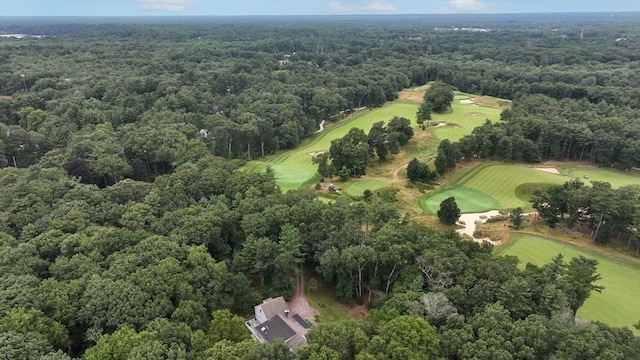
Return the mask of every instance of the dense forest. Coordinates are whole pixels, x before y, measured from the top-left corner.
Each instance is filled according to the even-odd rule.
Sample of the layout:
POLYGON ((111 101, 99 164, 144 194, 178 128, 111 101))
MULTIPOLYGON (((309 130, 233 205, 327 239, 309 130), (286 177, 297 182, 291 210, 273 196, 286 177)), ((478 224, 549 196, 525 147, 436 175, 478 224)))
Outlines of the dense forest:
MULTIPOLYGON (((574 316, 592 291, 599 291, 596 260, 558 256, 548 265, 519 268, 517 258, 492 256, 491 245, 465 241, 455 232, 432 229, 416 222, 378 195, 362 201, 320 202, 309 188, 281 193, 270 170, 257 175, 241 171, 246 160, 294 147, 324 121, 337 121, 359 107, 376 107, 396 98, 399 90, 437 80, 464 91, 514 100, 500 123, 483 125, 458 143, 441 146, 459 150, 459 157, 498 157, 511 161, 580 160, 627 169, 640 166, 640 26, 636 14, 594 15, 514 18, 495 17, 349 17, 297 19, 192 19, 176 22, 105 19, 36 21, 32 19, 0 18, 0 32, 44 36, 0 39, 0 358, 23 359, 505 359, 637 359, 640 340, 629 330, 584 321, 574 316), (308 333, 309 346, 294 354, 282 342, 271 346, 252 342, 242 320, 267 296, 292 296, 299 266, 314 270, 340 301, 366 303, 371 313, 365 321, 318 325, 308 333), (462 27, 482 28, 489 31, 453 30, 462 27)), ((379 136, 407 126, 402 118, 397 126, 380 124, 368 135, 354 133, 367 155, 387 153, 379 136)), ((567 214, 565 203, 558 200, 555 214, 567 214)), ((578 195, 583 186, 565 186, 578 195)), ((365 168, 351 168, 355 176, 365 168)))

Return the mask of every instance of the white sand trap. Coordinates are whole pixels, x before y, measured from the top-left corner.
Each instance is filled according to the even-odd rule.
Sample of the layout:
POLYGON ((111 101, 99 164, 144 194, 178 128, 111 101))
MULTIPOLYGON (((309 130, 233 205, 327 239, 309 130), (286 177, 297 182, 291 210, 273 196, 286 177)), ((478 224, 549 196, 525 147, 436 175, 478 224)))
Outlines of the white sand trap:
POLYGON ((465 227, 461 229, 457 229, 457 232, 462 235, 467 235, 475 241, 479 243, 486 241, 494 245, 498 245, 501 244, 497 241, 494 241, 489 238, 475 238, 473 235, 477 227, 476 222, 478 221, 482 223, 485 223, 487 219, 496 216, 500 214, 498 210, 492 210, 482 213, 472 213, 462 214, 459 219, 458 224, 465 227))
POLYGON ((463 99, 458 101, 462 104, 469 105, 474 103, 473 100, 469 99, 463 99))
POLYGON ((309 152, 308 155, 309 155, 313 157, 326 153, 327 152, 326 150, 324 151, 309 152))
POLYGON ((534 169, 550 173, 555 174, 560 174, 560 173, 557 168, 549 167, 535 167, 534 169))

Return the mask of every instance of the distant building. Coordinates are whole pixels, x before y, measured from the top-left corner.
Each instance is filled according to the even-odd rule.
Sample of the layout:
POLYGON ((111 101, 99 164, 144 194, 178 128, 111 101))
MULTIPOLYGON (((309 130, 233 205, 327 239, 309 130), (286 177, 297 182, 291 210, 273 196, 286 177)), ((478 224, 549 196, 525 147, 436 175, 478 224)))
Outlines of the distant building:
POLYGON ((280 339, 286 343, 294 353, 299 347, 307 345, 306 334, 311 327, 311 325, 299 315, 291 313, 283 297, 269 298, 263 301, 263 303, 254 307, 255 314, 255 318, 246 321, 245 324, 251 333, 253 338, 258 342, 272 344, 276 339, 280 339))

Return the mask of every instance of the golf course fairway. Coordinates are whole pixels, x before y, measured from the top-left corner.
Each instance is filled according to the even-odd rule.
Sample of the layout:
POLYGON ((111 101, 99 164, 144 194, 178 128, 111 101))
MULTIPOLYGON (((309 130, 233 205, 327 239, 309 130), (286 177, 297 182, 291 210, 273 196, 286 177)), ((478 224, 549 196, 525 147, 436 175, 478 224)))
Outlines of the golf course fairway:
POLYGON ((405 101, 394 101, 380 108, 364 110, 351 119, 335 124, 328 124, 324 131, 312 135, 302 141, 298 147, 255 161, 249 161, 246 166, 246 171, 263 171, 270 164, 274 171, 277 183, 283 190, 296 189, 315 180, 321 178, 317 172, 317 166, 312 163, 313 156, 330 149, 331 141, 345 136, 351 128, 356 127, 368 132, 373 124, 380 121, 388 122, 395 116, 409 118, 415 127, 415 120, 418 103, 405 101))
POLYGON ((493 250, 498 255, 510 255, 517 256, 520 260, 520 267, 523 268, 528 262, 540 266, 548 263, 558 254, 563 254, 566 264, 572 258, 582 255, 588 258, 592 258, 598 261, 597 272, 603 277, 596 284, 606 287, 601 293, 593 292, 582 307, 577 311, 577 316, 589 320, 599 321, 614 326, 625 326, 633 330, 638 335, 640 331, 633 329, 633 324, 640 320, 640 267, 631 260, 619 260, 599 252, 593 252, 568 244, 539 236, 515 233, 510 242, 493 250))

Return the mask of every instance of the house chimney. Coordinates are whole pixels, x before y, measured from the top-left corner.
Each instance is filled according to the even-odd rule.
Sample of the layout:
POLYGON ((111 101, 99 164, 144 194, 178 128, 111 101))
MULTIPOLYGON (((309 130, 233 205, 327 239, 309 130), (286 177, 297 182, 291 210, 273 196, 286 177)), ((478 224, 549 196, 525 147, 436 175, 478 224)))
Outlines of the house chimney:
POLYGON ((289 310, 285 310, 284 313, 287 318, 289 315, 289 310))

